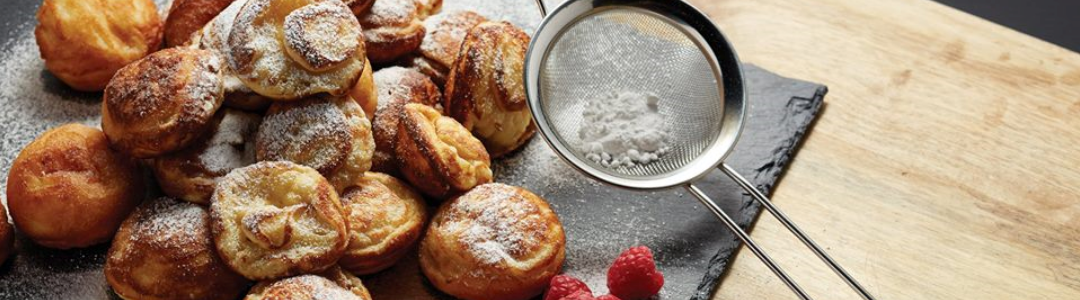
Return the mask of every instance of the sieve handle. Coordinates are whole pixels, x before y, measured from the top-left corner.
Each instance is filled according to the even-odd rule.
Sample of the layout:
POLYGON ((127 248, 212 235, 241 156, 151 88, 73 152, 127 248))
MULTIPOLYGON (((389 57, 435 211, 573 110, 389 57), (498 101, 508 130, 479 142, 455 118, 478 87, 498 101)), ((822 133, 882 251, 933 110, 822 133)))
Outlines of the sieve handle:
POLYGON ((862 286, 819 246, 812 240, 781 211, 772 204, 770 200, 747 180, 735 171, 729 164, 723 163, 719 168, 730 177, 776 218, 805 245, 809 248, 822 260, 853 289, 864 299, 869 300, 874 300, 874 297, 862 286))
POLYGON ((546 17, 547 15, 547 10, 546 6, 543 1, 544 0, 535 0, 535 1, 540 12, 542 18, 546 17))
POLYGON ((771 257, 760 248, 743 229, 738 226, 735 221, 712 200, 693 184, 687 184, 685 187, 703 204, 718 217, 723 221, 727 228, 731 231, 775 274, 794 292, 803 300, 810 300, 809 295, 796 283, 773 261, 771 257))

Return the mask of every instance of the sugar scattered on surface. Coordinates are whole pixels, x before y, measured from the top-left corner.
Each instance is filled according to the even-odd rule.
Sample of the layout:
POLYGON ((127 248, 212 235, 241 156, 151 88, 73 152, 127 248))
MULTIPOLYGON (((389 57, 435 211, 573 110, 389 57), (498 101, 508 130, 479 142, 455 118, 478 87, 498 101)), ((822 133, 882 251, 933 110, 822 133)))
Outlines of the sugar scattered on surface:
POLYGON ((579 150, 584 153, 586 158, 605 167, 615 168, 649 164, 670 151, 669 141, 670 137, 664 126, 663 118, 657 107, 659 98, 655 95, 630 91, 606 93, 599 98, 586 101, 582 114, 583 122, 578 132, 581 142, 579 150))
POLYGON ((259 115, 233 110, 227 110, 209 141, 206 149, 199 155, 199 159, 209 171, 223 174, 233 169, 248 165, 255 161, 254 152, 254 134, 258 129, 261 117, 259 115))
POLYGON ((205 237, 198 234, 200 232, 206 233, 208 229, 207 223, 209 216, 205 209, 193 203, 165 198, 158 198, 139 208, 138 218, 132 228, 132 238, 146 243, 150 243, 164 247, 175 248, 183 247, 190 244, 206 242, 200 239, 205 237))
POLYGON ((514 255, 520 255, 522 250, 530 243, 537 243, 536 239, 528 235, 534 233, 527 229, 534 225, 537 208, 517 194, 515 189, 497 184, 480 187, 493 193, 480 197, 462 198, 451 207, 451 211, 463 216, 445 224, 445 229, 449 232, 461 232, 461 242, 467 246, 468 251, 482 263, 489 264, 495 264, 501 261, 515 261, 514 255))

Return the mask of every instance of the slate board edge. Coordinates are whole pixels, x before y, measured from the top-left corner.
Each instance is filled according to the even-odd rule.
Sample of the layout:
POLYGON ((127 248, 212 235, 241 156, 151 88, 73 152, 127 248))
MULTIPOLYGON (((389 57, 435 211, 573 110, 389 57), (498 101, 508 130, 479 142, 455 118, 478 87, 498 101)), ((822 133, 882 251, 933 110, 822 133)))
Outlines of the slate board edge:
MULTIPOLYGON (((720 248, 711 260, 704 276, 691 300, 710 300, 719 286, 720 281, 724 279, 728 273, 728 264, 735 257, 736 251, 741 248, 742 242, 733 237, 731 247, 720 248)), ((812 98, 792 97, 785 107, 790 107, 800 102, 807 103, 812 106, 809 110, 811 115, 809 124, 800 128, 788 141, 788 146, 785 154, 772 161, 778 169, 786 171, 786 167, 800 146, 804 136, 813 126, 824 104, 824 98, 828 91, 827 86, 821 85, 815 92, 812 98)), ((739 224, 744 230, 748 230, 751 224, 756 221, 761 211, 760 205, 749 194, 743 193, 743 203, 747 203, 748 208, 740 211, 755 216, 748 218, 749 222, 739 224)), ((774 184, 759 185, 756 187, 767 195, 771 196, 773 186, 777 183, 784 172, 775 172, 770 181, 774 184)))

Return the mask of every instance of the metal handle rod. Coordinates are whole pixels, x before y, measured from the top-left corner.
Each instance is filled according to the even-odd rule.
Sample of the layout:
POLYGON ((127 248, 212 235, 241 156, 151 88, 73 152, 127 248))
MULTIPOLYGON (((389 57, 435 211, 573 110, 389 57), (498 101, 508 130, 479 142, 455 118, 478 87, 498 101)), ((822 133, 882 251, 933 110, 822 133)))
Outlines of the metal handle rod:
POLYGON ((686 187, 698 200, 712 211, 716 216, 720 218, 727 227, 775 274, 802 300, 811 300, 810 296, 781 269, 750 237, 747 233, 738 226, 734 220, 729 217, 726 213, 698 188, 692 184, 687 184, 686 187))
POLYGON ((819 246, 813 241, 782 212, 772 204, 770 200, 747 180, 735 171, 732 167, 724 162, 721 167, 722 171, 730 177, 754 198, 758 202, 763 206, 805 245, 809 248, 822 260, 853 289, 865 300, 874 300, 874 297, 862 286, 819 246))
POLYGON ((547 16, 547 9, 543 1, 544 0, 535 0, 536 3, 540 12, 542 18, 547 16))

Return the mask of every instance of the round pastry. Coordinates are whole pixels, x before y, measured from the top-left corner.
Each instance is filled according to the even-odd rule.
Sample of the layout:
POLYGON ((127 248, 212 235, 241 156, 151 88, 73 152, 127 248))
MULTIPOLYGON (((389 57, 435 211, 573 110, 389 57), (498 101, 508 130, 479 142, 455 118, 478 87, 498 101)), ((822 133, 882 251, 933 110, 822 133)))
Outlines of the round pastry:
POLYGON ((525 55, 529 42, 529 37, 520 29, 508 22, 485 22, 471 29, 462 43, 460 51, 448 77, 445 89, 445 106, 448 115, 456 119, 482 141, 494 158, 498 157, 517 149, 535 134, 535 125, 526 103, 523 79, 523 70, 525 55))
POLYGON ((469 300, 522 300, 532 298, 542 292, 552 277, 560 271, 565 257, 565 236, 561 223, 546 201, 525 189, 501 184, 484 184, 439 207, 421 244, 420 263, 422 271, 436 288, 456 297, 469 300))
POLYGON ((253 287, 249 293, 244 299, 249 300, 368 300, 372 299, 367 289, 363 285, 360 279, 355 276, 343 271, 340 267, 335 266, 319 274, 312 274, 296 276, 275 281, 262 282, 253 287))
POLYGON ((370 169, 373 152, 375 147, 370 124, 363 111, 357 103, 345 97, 337 97, 324 94, 290 102, 276 102, 270 107, 256 136, 256 157, 258 161, 291 161, 316 169, 340 192, 349 186, 366 171, 370 169))
POLYGON ((378 105, 378 94, 374 79, 373 70, 369 61, 366 61, 365 68, 360 78, 355 86, 350 90, 349 97, 359 104, 370 122, 373 118, 378 105))
POLYGON ((121 69, 105 89, 102 108, 102 128, 112 144, 117 150, 137 158, 150 158, 178 150, 188 145, 204 133, 223 100, 223 85, 220 59, 210 51, 194 49, 170 48, 152 54, 121 69))
POLYGON ((393 157, 401 111, 404 105, 408 103, 418 103, 432 106, 441 113, 441 94, 437 86, 426 76, 416 71, 399 67, 389 67, 380 70, 373 75, 376 88, 378 92, 378 105, 372 125, 376 149, 373 159, 372 170, 389 173, 396 173, 397 167, 393 157))
POLYGON ((444 86, 446 79, 451 67, 458 56, 458 52, 467 33, 474 27, 486 21, 484 17, 472 11, 457 11, 457 12, 437 14, 425 20, 424 25, 427 32, 419 48, 419 55, 413 58, 410 63, 414 68, 429 76, 440 86, 444 86))
POLYGON ((8 221, 4 205, 0 204, 0 265, 3 265, 6 260, 14 251, 14 243, 15 239, 14 228, 8 221))
POLYGON ((37 43, 47 68, 51 73, 76 90, 89 91, 101 91, 120 68, 160 48, 162 23, 157 8, 152 0, 121 1, 117 0, 44 0, 37 14, 38 24, 34 31, 37 43))
POLYGON ((211 199, 211 227, 217 251, 221 257, 234 271, 252 280, 265 280, 325 270, 334 264, 344 252, 348 240, 346 222, 340 200, 330 184, 314 169, 286 161, 260 162, 250 166, 236 169, 220 179, 211 199))
POLYGON ((416 50, 420 45, 425 33, 419 9, 416 0, 377 0, 367 13, 359 14, 359 21, 362 26, 368 58, 375 64, 383 64, 392 62, 416 50))
POLYGON ((475 186, 493 181, 489 156, 481 142, 474 137, 460 124, 451 118, 443 116, 435 109, 424 104, 410 103, 405 105, 401 112, 395 152, 401 172, 406 179, 425 194, 436 199, 441 199, 470 190, 475 186))
POLYGON ((245 291, 249 284, 246 279, 230 270, 219 258, 212 244, 209 215, 205 208, 194 204, 161 197, 143 204, 128 217, 118 231, 107 255, 104 271, 108 283, 122 299, 154 299, 158 300, 203 299, 235 299, 245 291))
POLYGON ((219 14, 235 0, 173 0, 164 24, 164 41, 166 47, 173 47, 183 45, 187 43, 191 40, 193 35, 219 14))
POLYGON ((365 51, 360 25, 347 6, 336 0, 250 0, 239 9, 226 40, 227 48, 226 56, 231 68, 236 71, 237 77, 258 94, 281 100, 292 100, 324 92, 336 95, 344 95, 356 82, 364 68, 365 51))
POLYGON ((232 109, 222 109, 211 125, 210 131, 190 146, 179 151, 152 160, 151 165, 158 183, 165 194, 174 197, 194 203, 207 205, 219 178, 227 174, 234 169, 255 163, 254 137, 261 120, 261 116, 232 109))
POLYGON ((426 206, 422 197, 410 187, 397 179, 383 173, 369 172, 356 182, 356 186, 346 191, 341 197, 349 224, 350 240, 345 254, 338 263, 344 268, 355 274, 362 275, 371 274, 390 267, 403 257, 420 238, 427 217, 426 206))
POLYGON ((105 136, 100 130, 79 124, 68 124, 48 131, 26 146, 12 163, 7 183, 7 198, 12 217, 20 232, 42 246, 63 249, 91 246, 110 239, 126 216, 138 205, 144 195, 144 188, 141 173, 136 162, 112 150, 105 136))

